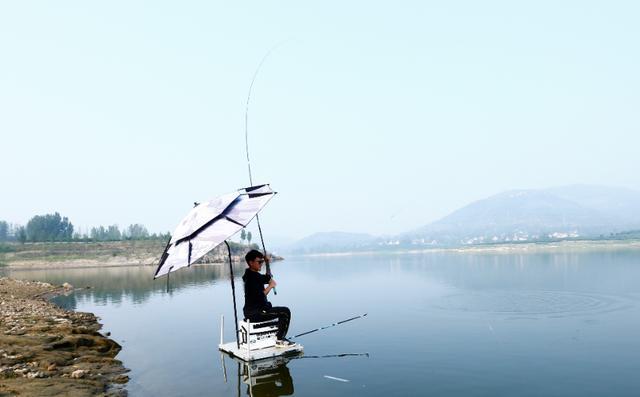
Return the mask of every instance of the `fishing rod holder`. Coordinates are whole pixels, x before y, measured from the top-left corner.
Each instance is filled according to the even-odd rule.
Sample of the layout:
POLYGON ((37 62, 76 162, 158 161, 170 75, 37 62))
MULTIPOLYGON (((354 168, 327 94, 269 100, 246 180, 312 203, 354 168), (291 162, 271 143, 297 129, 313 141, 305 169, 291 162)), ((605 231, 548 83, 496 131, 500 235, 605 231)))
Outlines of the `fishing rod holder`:
POLYGON ((278 329, 278 318, 261 322, 251 322, 247 319, 239 322, 239 331, 240 343, 241 347, 246 344, 246 349, 250 350, 266 348, 275 346, 277 340, 276 336, 278 329))

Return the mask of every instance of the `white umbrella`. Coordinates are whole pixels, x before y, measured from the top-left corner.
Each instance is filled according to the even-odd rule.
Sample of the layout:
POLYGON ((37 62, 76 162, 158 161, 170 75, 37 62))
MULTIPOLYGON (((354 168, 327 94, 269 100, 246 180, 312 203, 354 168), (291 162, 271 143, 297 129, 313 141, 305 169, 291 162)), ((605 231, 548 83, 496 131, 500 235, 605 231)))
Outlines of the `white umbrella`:
POLYGON ((230 237, 248 225, 250 222, 275 194, 269 185, 265 184, 246 188, 220 196, 204 203, 199 204, 191 210, 187 216, 178 225, 164 251, 155 274, 154 279, 168 274, 181 268, 189 266, 230 237))

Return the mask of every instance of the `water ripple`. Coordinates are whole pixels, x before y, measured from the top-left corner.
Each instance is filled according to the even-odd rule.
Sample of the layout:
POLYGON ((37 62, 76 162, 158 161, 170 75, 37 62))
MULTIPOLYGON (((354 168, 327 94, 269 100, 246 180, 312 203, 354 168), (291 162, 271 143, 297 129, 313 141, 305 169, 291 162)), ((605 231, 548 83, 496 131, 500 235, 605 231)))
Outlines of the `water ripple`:
POLYGON ((531 316, 545 316, 556 318, 579 315, 599 314, 629 309, 636 306, 636 302, 620 296, 606 295, 601 294, 561 291, 504 291, 488 291, 470 292, 453 294, 442 297, 438 302, 434 302, 435 306, 441 310, 486 313, 492 313, 513 316, 517 318, 531 318, 531 316))

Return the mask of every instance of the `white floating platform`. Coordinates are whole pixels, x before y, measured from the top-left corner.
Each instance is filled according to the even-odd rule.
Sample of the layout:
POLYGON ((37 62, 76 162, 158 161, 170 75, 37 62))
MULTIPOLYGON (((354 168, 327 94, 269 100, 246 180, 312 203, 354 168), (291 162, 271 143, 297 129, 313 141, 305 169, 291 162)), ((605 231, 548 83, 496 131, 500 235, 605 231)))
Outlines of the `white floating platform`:
POLYGON ((249 350, 246 348, 246 344, 241 344, 239 349, 234 341, 229 343, 220 344, 218 349, 224 352, 243 361, 248 362, 259 360, 272 358, 280 356, 300 354, 303 350, 303 346, 296 343, 292 345, 284 347, 276 347, 276 346, 259 349, 249 350))

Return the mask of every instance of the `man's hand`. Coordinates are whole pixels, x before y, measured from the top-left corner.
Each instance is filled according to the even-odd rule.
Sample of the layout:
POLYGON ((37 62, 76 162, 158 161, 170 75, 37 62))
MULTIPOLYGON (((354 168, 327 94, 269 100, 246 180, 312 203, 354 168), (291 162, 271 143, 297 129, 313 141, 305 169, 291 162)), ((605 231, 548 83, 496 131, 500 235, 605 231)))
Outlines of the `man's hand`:
POLYGON ((267 265, 269 265, 271 260, 271 257, 269 256, 264 256, 264 260, 267 265))
POLYGON ((265 296, 268 295, 271 290, 277 285, 276 281, 272 278, 271 278, 268 284, 267 288, 264 289, 264 292, 265 296))

